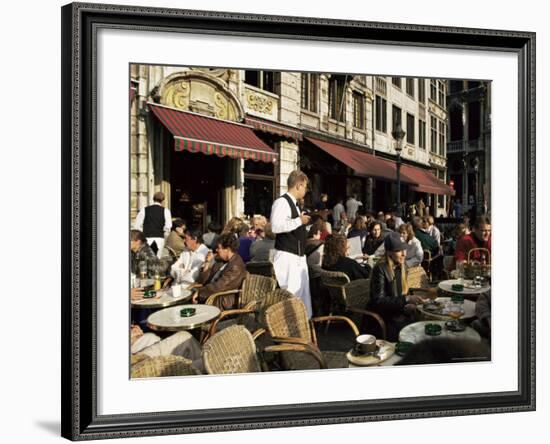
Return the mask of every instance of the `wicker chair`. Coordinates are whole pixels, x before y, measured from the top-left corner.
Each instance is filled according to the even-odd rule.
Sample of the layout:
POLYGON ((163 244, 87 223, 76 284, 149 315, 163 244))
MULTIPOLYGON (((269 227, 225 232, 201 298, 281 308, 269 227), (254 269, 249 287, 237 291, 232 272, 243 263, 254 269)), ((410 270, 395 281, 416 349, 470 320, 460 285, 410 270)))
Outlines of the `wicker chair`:
POLYGON ((190 360, 174 355, 170 355, 166 356, 163 356, 140 360, 131 368, 131 378, 148 378, 170 376, 180 376, 197 375, 201 373, 192 365, 190 360))
POLYGON ((203 347, 203 361, 207 374, 227 374, 240 373, 261 372, 261 367, 256 352, 256 348, 252 334, 245 327, 238 325, 233 325, 217 333, 210 337, 203 347))
MULTIPOLYGON (((252 334, 244 326, 238 325, 232 325, 217 333, 208 339, 203 348, 203 361, 207 374, 229 374, 259 372, 268 370, 264 363, 259 359, 256 347, 255 340, 266 331, 261 329, 252 334)), ((266 347, 265 352, 274 352, 305 351, 305 346, 289 344, 283 344, 266 347)))
MULTIPOLYGON (((277 303, 268 308, 265 312, 267 328, 274 342, 284 346, 293 346, 300 347, 293 350, 283 351, 283 365, 288 370, 320 368, 346 368, 348 364, 345 352, 321 351, 318 347, 313 323, 338 320, 346 322, 352 330, 355 336, 359 336, 359 331, 354 323, 349 318, 342 316, 325 316, 308 319, 306 308, 302 301, 294 296, 277 303)), ((267 348, 266 352, 274 349, 267 348)))
POLYGON ((442 268, 443 256, 440 250, 436 255, 432 255, 429 250, 424 250, 424 257, 421 265, 425 270, 429 278, 430 282, 434 282, 434 273, 442 273, 442 268))
POLYGON ((370 279, 361 279, 350 281, 347 275, 342 272, 329 271, 323 270, 321 274, 321 279, 322 283, 328 290, 331 297, 332 308, 331 314, 340 309, 345 313, 353 313, 361 316, 361 322, 366 315, 372 318, 378 323, 382 332, 382 339, 386 339, 386 325, 384 319, 378 314, 370 310, 367 310, 366 307, 370 299, 370 279))
POLYGON ((259 275, 275 278, 275 275, 272 262, 267 261, 260 261, 256 262, 249 262, 245 265, 247 270, 250 274, 259 275))
POLYGON ((415 266, 417 267, 412 267, 407 270, 407 282, 409 289, 409 294, 419 294, 422 296, 433 299, 437 298, 438 292, 437 287, 432 287, 429 280, 428 276, 425 270, 422 266, 415 266))
POLYGON ((231 290, 213 294, 207 299, 206 304, 213 305, 218 305, 216 300, 220 297, 231 294, 237 295, 237 303, 235 309, 226 310, 221 313, 219 317, 215 320, 207 327, 208 331, 203 336, 203 342, 209 337, 215 334, 220 322, 230 317, 240 316, 243 317, 249 314, 255 314, 268 294, 274 290, 277 284, 275 280, 271 278, 259 275, 248 274, 244 281, 241 290, 231 290))

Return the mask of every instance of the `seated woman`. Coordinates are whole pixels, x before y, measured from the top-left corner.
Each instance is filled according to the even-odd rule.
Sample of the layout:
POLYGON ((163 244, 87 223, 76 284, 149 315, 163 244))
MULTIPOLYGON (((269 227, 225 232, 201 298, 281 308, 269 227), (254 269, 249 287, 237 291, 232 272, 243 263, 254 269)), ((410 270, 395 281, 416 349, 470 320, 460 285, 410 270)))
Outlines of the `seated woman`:
POLYGON ((384 239, 385 255, 374 267, 371 274, 371 297, 367 308, 379 313, 385 320, 387 328, 387 339, 392 342, 396 342, 400 330, 409 323, 413 322, 417 304, 423 302, 421 297, 414 295, 407 295, 408 289, 405 262, 407 245, 401 238, 400 233, 391 233, 384 239))
POLYGON ((352 228, 347 234, 348 239, 354 237, 359 236, 361 240, 361 247, 363 247, 366 239, 369 233, 366 225, 365 218, 362 216, 358 215, 355 220, 353 224, 352 228))
MULTIPOLYGON (((412 225, 407 223, 400 226, 398 232, 401 236, 402 240, 407 244, 405 264, 406 264, 407 268, 418 266, 423 262, 423 250, 420 241, 415 237, 412 225)), ((385 248, 383 243, 375 252, 375 256, 385 256, 385 248)))
POLYGON ((377 249, 384 241, 384 237, 382 234, 382 224, 378 221, 373 221, 369 227, 370 234, 366 239, 363 248, 363 252, 368 255, 373 255, 377 249))
POLYGON ((326 288, 321 285, 321 278, 322 264, 324 249, 324 242, 321 238, 321 234, 324 229, 324 221, 320 219, 310 226, 307 237, 305 251, 309 274, 309 282, 313 313, 315 316, 319 316, 330 313, 330 297, 326 288))
POLYGON ((251 262, 264 262, 269 261, 270 257, 270 251, 275 248, 275 235, 271 229, 271 224, 267 223, 264 227, 264 229, 256 229, 256 236, 257 234, 256 240, 251 244, 249 249, 251 258, 251 262))
POLYGON ((333 234, 327 237, 324 246, 323 269, 331 271, 339 271, 345 273, 351 281, 358 279, 365 279, 369 278, 371 269, 367 264, 363 266, 358 263, 354 260, 346 256, 347 250, 348 249, 347 240, 343 235, 333 234))
MULTIPOLYGON (((194 295, 192 299, 192 303, 204 303, 212 294, 225 291, 239 289, 247 274, 245 265, 242 259, 237 253, 238 245, 238 241, 233 233, 227 233, 219 236, 217 243, 216 254, 217 258, 214 261, 214 255, 210 251, 198 277, 197 283, 202 285, 194 295)), ((232 308, 235 304, 235 295, 232 294, 221 297, 220 307, 223 311, 232 308)))

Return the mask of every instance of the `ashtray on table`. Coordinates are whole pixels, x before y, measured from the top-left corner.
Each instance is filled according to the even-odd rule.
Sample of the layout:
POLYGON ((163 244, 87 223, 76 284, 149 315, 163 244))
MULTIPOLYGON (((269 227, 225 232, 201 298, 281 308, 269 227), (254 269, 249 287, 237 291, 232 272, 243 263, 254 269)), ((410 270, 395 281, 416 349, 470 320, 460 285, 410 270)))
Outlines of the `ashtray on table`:
POLYGON ((194 308, 184 308, 180 310, 180 316, 183 317, 190 317, 196 314, 196 309, 194 308))

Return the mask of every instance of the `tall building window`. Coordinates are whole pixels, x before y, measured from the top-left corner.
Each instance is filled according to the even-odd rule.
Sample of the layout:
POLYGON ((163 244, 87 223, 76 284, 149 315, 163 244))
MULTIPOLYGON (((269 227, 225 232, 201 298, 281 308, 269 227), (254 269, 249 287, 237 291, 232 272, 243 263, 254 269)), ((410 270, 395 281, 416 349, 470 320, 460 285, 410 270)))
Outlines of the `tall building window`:
POLYGON ((441 121, 439 123, 439 153, 441 156, 445 156, 445 137, 446 139, 445 130, 445 123, 441 121))
POLYGON ((445 82, 440 80, 438 83, 439 88, 438 89, 438 103, 441 107, 445 108, 445 107, 446 87, 445 82))
POLYGON ((407 124, 406 135, 407 143, 410 144, 414 145, 415 141, 415 121, 414 116, 408 113, 407 114, 407 124))
POLYGON ((420 78, 419 80, 418 78, 418 101, 424 104, 426 100, 425 91, 425 79, 420 78))
POLYGON ((430 148, 432 153, 437 153, 437 120, 435 117, 431 117, 431 143, 430 148))
POLYGON ((385 99, 379 96, 376 96, 375 103, 375 124, 376 130, 386 133, 387 131, 387 103, 385 99))
POLYGON ((403 87, 402 86, 402 81, 401 77, 392 77, 392 84, 399 88, 403 87))
POLYGON ((435 79, 431 79, 430 82, 430 99, 435 102, 437 101, 437 82, 435 79))
POLYGON ((468 81, 468 88, 471 89, 479 87, 481 84, 481 82, 477 81, 468 81))
POLYGON ((453 80, 449 82, 450 84, 450 92, 451 94, 460 92, 461 91, 464 89, 463 86, 464 82, 462 80, 458 81, 457 80, 453 80))
POLYGON ((354 123, 354 127, 361 129, 363 129, 365 125, 365 102, 364 97, 361 93, 353 91, 353 101, 354 123))
POLYGON ((398 124, 402 126, 402 110, 398 107, 394 105, 392 107, 392 132, 396 130, 398 124))
POLYGON ((317 112, 319 76, 318 74, 310 73, 301 73, 301 108, 313 112, 317 112))
POLYGON ((329 104, 330 118, 343 122, 345 121, 345 77, 333 75, 329 81, 329 104))
POLYGON ((419 119, 419 123, 418 127, 419 131, 419 147, 425 150, 426 146, 426 122, 423 121, 419 119))
POLYGON ((406 92, 409 96, 414 97, 414 84, 415 80, 410 78, 407 78, 406 81, 406 92))
POLYGON ((245 83, 256 87, 269 92, 276 93, 276 72, 272 71, 245 70, 245 83))
POLYGON ((382 95, 385 96, 387 95, 387 82, 385 77, 376 77, 376 85, 375 83, 376 91, 377 93, 382 95))

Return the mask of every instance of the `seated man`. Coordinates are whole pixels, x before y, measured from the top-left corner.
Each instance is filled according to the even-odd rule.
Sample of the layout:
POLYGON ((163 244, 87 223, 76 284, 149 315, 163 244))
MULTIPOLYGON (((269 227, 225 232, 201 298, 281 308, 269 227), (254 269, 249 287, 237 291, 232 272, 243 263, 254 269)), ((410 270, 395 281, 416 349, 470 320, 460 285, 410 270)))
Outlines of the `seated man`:
MULTIPOLYGON (((239 289, 247 274, 245 265, 241 257, 237 253, 238 241, 233 233, 227 233, 219 236, 217 240, 216 257, 216 261, 212 252, 209 253, 197 279, 197 283, 204 285, 198 289, 192 299, 192 303, 204 303, 212 294, 224 291, 239 289)), ((231 294, 222 297, 219 301, 219 308, 226 310, 232 308, 235 304, 235 295, 231 294)))
MULTIPOLYGON (((491 223, 489 218, 485 216, 481 216, 475 222, 473 231, 471 233, 463 235, 457 242, 455 252, 455 259, 457 263, 463 262, 468 260, 469 251, 475 248, 484 248, 488 250, 490 256, 491 250, 491 223)), ((479 250, 473 252, 470 259, 490 263, 490 257, 485 257, 487 253, 479 250)))
POLYGON ((185 243, 185 232, 187 228, 185 221, 179 218, 177 218, 172 221, 172 227, 171 231, 166 240, 165 245, 165 250, 169 250, 163 252, 163 256, 166 255, 173 255, 175 260, 177 260, 181 254, 186 248, 185 243))
POLYGON ((210 250, 202 243, 202 234, 201 230, 188 228, 185 232, 184 239, 187 250, 183 251, 177 261, 171 266, 171 276, 175 279, 177 283, 194 283, 197 279, 199 275, 200 269, 204 263, 210 250))
POLYGON ((428 226, 428 222, 417 216, 413 218, 412 222, 414 230, 414 234, 421 244, 423 251, 430 251, 432 257, 438 255, 440 251, 440 247, 436 240, 427 232, 428 226))
POLYGON ((482 337, 490 339, 491 337, 491 293, 490 291, 480 294, 476 302, 475 309, 476 318, 472 323, 472 327, 475 328, 482 337))
POLYGON ((135 274, 139 274, 139 263, 145 261, 151 260, 156 258, 156 256, 147 242, 147 240, 142 231, 132 229, 130 233, 131 266, 131 272, 135 274))

